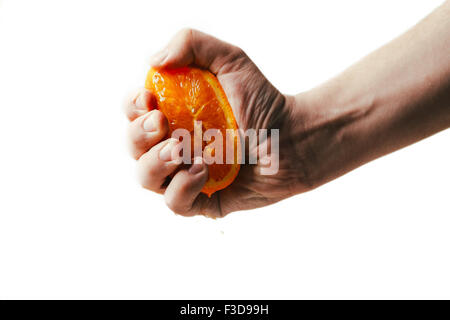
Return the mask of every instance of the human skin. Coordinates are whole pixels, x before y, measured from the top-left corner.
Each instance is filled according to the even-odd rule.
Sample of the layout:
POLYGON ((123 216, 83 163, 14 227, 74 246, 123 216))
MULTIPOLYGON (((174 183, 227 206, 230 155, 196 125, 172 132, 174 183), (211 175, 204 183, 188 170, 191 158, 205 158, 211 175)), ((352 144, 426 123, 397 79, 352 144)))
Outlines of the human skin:
POLYGON ((176 213, 187 216, 200 214, 213 217, 222 217, 231 212, 261 207, 313 189, 370 161, 450 127, 450 2, 449 0, 409 31, 366 57, 336 77, 314 89, 292 96, 282 94, 270 83, 241 49, 196 30, 186 29, 178 33, 166 47, 152 58, 152 66, 160 68, 174 68, 191 65, 210 70, 216 75, 226 93, 240 129, 280 129, 278 174, 272 175, 260 175, 261 164, 242 166, 237 178, 230 186, 213 194, 210 198, 200 192, 208 176, 208 167, 199 157, 191 167, 181 167, 170 155, 177 142, 172 139, 164 140, 168 127, 163 114, 155 109, 156 100, 152 92, 141 88, 125 102, 126 113, 130 121, 129 138, 132 155, 137 161, 140 182, 144 188, 164 195, 167 206, 176 213), (164 181, 176 171, 168 186, 164 181))

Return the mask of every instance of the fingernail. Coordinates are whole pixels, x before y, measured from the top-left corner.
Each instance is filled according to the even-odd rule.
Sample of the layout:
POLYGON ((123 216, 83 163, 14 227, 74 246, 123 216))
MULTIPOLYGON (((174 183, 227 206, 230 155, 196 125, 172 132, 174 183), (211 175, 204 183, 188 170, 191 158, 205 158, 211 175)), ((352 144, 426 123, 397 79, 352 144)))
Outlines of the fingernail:
POLYGON ((141 92, 136 99, 135 104, 138 109, 143 110, 148 110, 147 108, 146 101, 146 97, 144 93, 142 92, 141 92))
POLYGON ((157 120, 154 113, 150 112, 150 113, 146 119, 144 120, 143 127, 144 130, 149 132, 156 131, 157 127, 157 120))
POLYGON ((159 158, 164 161, 168 161, 172 160, 172 156, 173 148, 178 144, 178 140, 174 139, 171 139, 162 149, 159 154, 159 158))
POLYGON ((204 160, 200 157, 196 157, 194 160, 194 162, 190 168, 189 169, 189 173, 194 175, 201 172, 202 171, 204 166, 203 161, 204 160))
POLYGON ((161 65, 168 55, 168 48, 164 48, 164 49, 157 53, 153 56, 151 57, 150 61, 152 65, 153 66, 157 66, 161 65))

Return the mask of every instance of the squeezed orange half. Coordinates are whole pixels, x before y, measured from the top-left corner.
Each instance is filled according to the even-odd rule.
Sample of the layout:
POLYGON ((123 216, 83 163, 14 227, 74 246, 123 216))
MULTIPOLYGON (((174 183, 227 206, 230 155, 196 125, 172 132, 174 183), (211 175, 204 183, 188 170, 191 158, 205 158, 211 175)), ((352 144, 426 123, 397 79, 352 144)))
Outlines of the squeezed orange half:
MULTIPOLYGON (((238 148, 239 142, 238 135, 233 136, 232 140, 227 139, 227 129, 237 130, 237 124, 232 109, 224 92, 217 78, 208 71, 192 67, 187 67, 171 70, 158 70, 153 68, 148 72, 145 87, 154 93, 157 99, 157 107, 167 118, 169 125, 169 137, 177 128, 184 129, 190 132, 191 139, 194 139, 194 121, 201 122, 202 135, 209 128, 220 132, 222 141, 222 163, 215 163, 209 164, 209 177, 202 191, 210 197, 215 192, 225 188, 233 182, 239 172, 240 166, 238 162, 238 148), (226 160, 226 153, 230 151, 230 140, 232 144, 231 148, 233 152, 232 161, 226 160)), ((202 152, 208 147, 208 141, 202 140, 202 152)), ((207 151, 213 154, 219 150, 209 149, 207 151)), ((195 150, 191 148, 191 160, 195 150)))

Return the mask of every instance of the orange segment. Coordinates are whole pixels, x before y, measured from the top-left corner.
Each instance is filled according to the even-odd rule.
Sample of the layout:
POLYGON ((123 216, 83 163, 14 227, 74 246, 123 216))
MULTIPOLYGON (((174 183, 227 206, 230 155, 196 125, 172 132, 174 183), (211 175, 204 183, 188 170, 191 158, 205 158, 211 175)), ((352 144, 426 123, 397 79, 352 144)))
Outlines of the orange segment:
MULTIPOLYGON (((214 163, 209 165, 209 178, 201 192, 210 196, 215 192, 224 188, 231 184, 236 177, 240 167, 237 160, 238 154, 238 141, 237 136, 233 141, 231 147, 234 155, 232 163, 226 163, 227 144, 226 133, 227 129, 237 130, 237 125, 231 107, 221 86, 216 77, 209 71, 188 67, 172 70, 162 70, 150 69, 146 80, 145 87, 153 92, 157 98, 158 109, 167 117, 169 125, 169 136, 175 129, 182 128, 188 130, 193 138, 194 126, 194 120, 202 121, 202 132, 211 129, 219 130, 222 135, 223 157, 223 163, 214 163)), ((207 146, 203 141, 202 150, 207 146)), ((216 150, 210 150, 214 156, 216 150)), ((207 144, 213 143, 214 139, 207 144)))

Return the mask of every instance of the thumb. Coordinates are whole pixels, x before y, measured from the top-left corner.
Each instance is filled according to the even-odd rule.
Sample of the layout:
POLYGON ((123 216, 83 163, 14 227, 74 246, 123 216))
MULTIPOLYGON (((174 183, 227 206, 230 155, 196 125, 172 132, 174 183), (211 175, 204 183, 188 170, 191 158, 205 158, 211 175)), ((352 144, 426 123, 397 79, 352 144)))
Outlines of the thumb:
POLYGON ((248 58, 243 51, 239 48, 209 35, 193 29, 183 29, 176 34, 165 48, 151 58, 151 66, 158 68, 178 68, 190 65, 195 65, 201 68, 209 70, 217 75, 226 71, 229 72, 240 58, 248 58))

